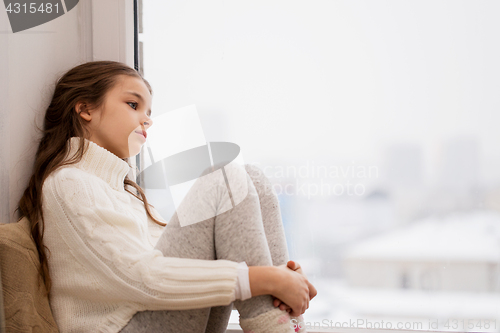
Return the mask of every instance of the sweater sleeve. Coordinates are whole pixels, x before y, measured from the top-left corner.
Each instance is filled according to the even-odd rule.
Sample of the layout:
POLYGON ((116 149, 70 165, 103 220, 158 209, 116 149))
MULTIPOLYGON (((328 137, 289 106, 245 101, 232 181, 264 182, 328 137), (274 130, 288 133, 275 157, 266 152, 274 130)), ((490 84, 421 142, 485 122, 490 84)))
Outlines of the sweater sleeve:
POLYGON ((116 300, 140 303, 148 310, 182 310, 227 305, 236 299, 235 289, 238 282, 238 263, 227 260, 208 260, 165 257, 160 251, 146 246, 137 236, 141 228, 132 214, 123 208, 128 193, 120 193, 95 177, 77 169, 63 168, 52 174, 45 181, 43 187, 44 216, 49 216, 45 223, 52 223, 62 239, 52 247, 49 251, 68 250, 80 265, 72 267, 70 259, 64 269, 74 278, 69 278, 63 283, 69 283, 71 288, 83 289, 91 287, 102 291, 102 297, 110 297, 116 300), (72 268, 77 271, 80 266, 85 267, 85 272, 74 272, 72 268), (87 279, 77 277, 83 274, 90 275, 87 279))
POLYGON ((245 261, 239 263, 238 268, 238 277, 236 287, 236 299, 241 300, 245 300, 251 298, 251 291, 249 281, 249 269, 245 261))
MULTIPOLYGON (((249 281, 249 269, 245 261, 239 262, 237 269, 238 269, 237 282, 235 292, 235 299, 240 300, 245 300, 251 298, 251 291, 249 281)), ((162 232, 164 231, 164 227, 152 222, 149 218, 148 220, 148 228, 150 240, 151 245, 154 247, 158 241, 161 236, 162 232)), ((162 222, 168 223, 154 207, 150 207, 150 211, 153 216, 162 222)))

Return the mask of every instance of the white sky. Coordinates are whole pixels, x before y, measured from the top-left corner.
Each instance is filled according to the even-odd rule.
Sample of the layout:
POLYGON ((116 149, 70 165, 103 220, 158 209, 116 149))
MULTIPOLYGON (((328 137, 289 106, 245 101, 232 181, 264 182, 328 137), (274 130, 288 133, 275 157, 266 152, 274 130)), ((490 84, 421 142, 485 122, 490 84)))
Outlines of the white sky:
POLYGON ((426 173, 436 173, 441 146, 446 140, 459 136, 476 138, 480 146, 483 179, 500 180, 500 134, 498 130, 500 98, 500 19, 500 1, 331 1, 250 0, 240 1, 176 1, 144 0, 144 58, 145 76, 153 86, 153 115, 195 103, 209 141, 230 141, 242 146, 245 161, 285 163, 295 161, 304 164, 306 159, 327 163, 340 160, 371 164, 383 164, 382 153, 386 146, 400 142, 422 145, 426 173))

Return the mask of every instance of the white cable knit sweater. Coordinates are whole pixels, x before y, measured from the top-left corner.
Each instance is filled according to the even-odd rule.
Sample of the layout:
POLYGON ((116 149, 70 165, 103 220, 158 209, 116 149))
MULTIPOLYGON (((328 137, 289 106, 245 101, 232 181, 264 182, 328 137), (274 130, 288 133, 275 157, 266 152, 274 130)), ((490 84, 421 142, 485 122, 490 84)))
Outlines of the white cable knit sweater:
MULTIPOLYGON (((123 181, 130 168, 125 161, 93 142, 85 139, 90 145, 80 162, 59 168, 47 177, 43 185, 42 200, 45 226, 44 243, 50 251, 48 262, 53 285, 50 295, 50 303, 53 314, 61 332, 119 332, 136 312, 147 310, 182 310, 227 305, 236 299, 246 299, 251 297, 246 264, 225 260, 204 260, 167 257, 153 247, 164 228, 153 222, 147 215, 143 203, 125 190, 123 181)), ((80 139, 73 136, 69 141, 71 149, 67 158, 73 155, 80 139)), ((154 216, 163 221, 159 214, 152 208, 154 216)))

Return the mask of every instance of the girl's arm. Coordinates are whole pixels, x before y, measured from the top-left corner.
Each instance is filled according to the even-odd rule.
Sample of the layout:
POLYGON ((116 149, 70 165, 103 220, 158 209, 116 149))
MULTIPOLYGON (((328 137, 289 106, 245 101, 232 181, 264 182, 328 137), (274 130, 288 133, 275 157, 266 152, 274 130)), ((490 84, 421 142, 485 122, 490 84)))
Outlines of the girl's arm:
POLYGON ((54 276, 54 296, 59 295, 76 299, 87 299, 119 303, 126 302, 139 303, 147 310, 182 310, 227 305, 235 299, 235 290, 239 263, 227 260, 206 260, 166 257, 158 250, 153 250, 137 239, 137 235, 143 233, 137 221, 137 216, 132 210, 122 209, 131 196, 126 193, 118 195, 101 180, 85 172, 75 168, 63 168, 56 171, 45 180, 43 187, 43 206, 45 225, 44 241, 52 254, 49 265, 54 276))

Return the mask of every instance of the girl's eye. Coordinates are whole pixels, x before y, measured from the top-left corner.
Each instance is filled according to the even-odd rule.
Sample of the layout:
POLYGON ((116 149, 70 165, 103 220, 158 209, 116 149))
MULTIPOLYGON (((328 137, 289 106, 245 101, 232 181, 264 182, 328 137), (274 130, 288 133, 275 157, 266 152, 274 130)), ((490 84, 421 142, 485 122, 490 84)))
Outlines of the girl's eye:
POLYGON ((137 104, 139 103, 131 102, 127 102, 127 104, 131 105, 132 104, 136 106, 131 108, 135 109, 137 108, 137 104))

